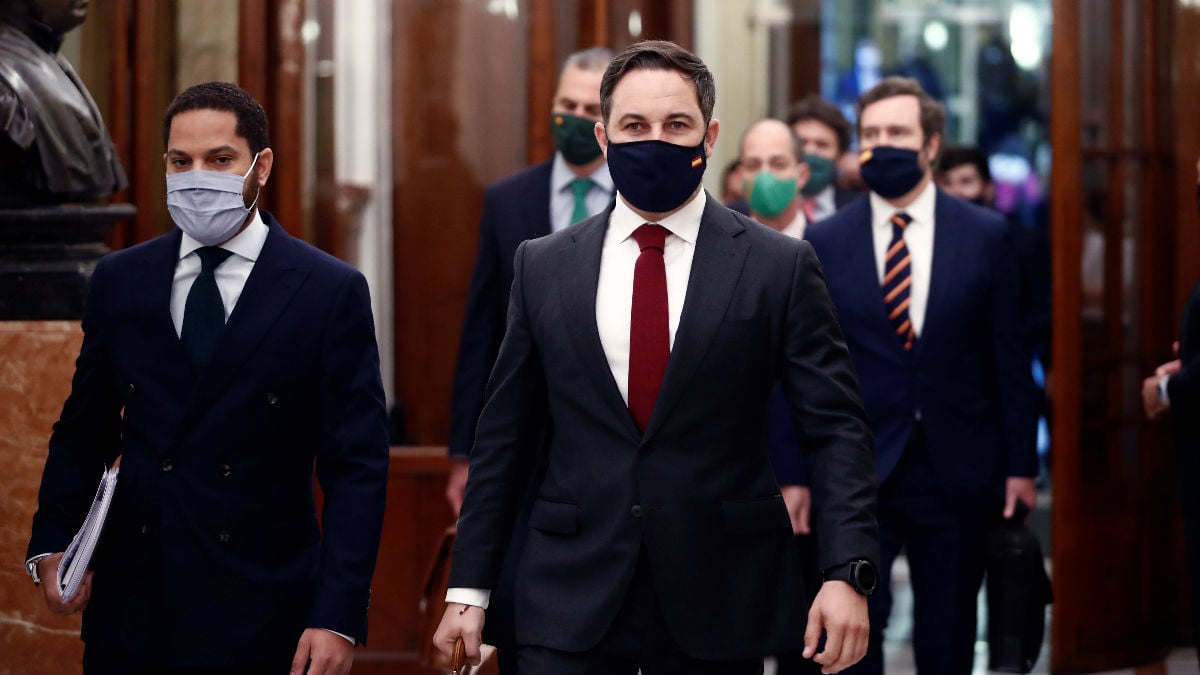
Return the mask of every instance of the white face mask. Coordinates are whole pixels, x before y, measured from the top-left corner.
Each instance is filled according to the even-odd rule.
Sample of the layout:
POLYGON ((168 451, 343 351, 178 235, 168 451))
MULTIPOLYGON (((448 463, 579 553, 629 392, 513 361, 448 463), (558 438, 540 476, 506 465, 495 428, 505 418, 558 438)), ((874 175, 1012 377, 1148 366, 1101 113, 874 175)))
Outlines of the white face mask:
POLYGON ((255 206, 261 190, 255 195, 254 203, 248 208, 244 205, 243 187, 246 179, 253 173, 258 157, 257 152, 250 168, 244 176, 217 171, 193 170, 166 175, 166 198, 168 211, 176 225, 195 240, 206 246, 217 245, 231 238, 241 227, 255 206))

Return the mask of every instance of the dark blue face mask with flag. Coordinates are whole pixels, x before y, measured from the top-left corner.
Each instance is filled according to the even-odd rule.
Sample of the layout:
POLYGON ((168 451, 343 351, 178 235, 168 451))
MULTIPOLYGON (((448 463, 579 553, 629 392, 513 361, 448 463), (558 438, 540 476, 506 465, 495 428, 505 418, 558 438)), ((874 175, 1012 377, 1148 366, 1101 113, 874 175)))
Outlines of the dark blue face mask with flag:
POLYGON ((706 167, 706 154, 703 139, 698 146, 682 146, 658 140, 646 140, 621 143, 609 143, 607 159, 614 186, 629 204, 642 211, 652 213, 664 213, 672 211, 684 204, 697 190, 706 167))
POLYGON ((920 164, 919 153, 913 150, 889 146, 879 146, 860 152, 860 171, 862 179, 870 189, 884 198, 893 199, 903 196, 915 188, 925 175, 925 171, 920 164))

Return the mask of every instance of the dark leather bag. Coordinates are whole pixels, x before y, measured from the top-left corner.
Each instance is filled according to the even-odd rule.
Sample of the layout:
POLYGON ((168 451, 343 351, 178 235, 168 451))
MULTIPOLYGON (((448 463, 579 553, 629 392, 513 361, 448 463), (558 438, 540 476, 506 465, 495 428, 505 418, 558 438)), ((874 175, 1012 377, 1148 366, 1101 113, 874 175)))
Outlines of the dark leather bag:
POLYGON ((1012 518, 998 526, 990 533, 987 545, 987 583, 989 670, 1002 672, 1023 674, 1031 672, 1038 659, 1044 639, 1046 605, 1053 602, 1051 583, 1045 569, 1043 554, 1038 539, 1024 523, 1028 508, 1018 500, 1018 507, 1012 518))

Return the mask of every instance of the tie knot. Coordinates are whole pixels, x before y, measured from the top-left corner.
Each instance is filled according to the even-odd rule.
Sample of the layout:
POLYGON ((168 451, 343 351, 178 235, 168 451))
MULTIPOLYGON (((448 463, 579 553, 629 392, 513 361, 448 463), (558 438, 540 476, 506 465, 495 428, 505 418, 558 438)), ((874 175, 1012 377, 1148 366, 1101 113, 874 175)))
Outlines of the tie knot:
POLYGON ((592 180, 588 178, 576 178, 571 181, 569 185, 576 199, 582 199, 586 196, 594 184, 592 180))
POLYGON ((229 251, 215 246, 206 246, 196 250, 197 254, 200 258, 202 266, 201 273, 211 272, 233 253, 229 251))
POLYGON ((661 253, 664 249, 666 236, 670 233, 667 229, 659 225, 647 223, 637 228, 632 235, 642 251, 648 249, 655 249, 661 253))
POLYGON ((912 217, 908 214, 904 212, 896 212, 891 218, 892 224, 902 230, 903 230, 912 222, 912 217))

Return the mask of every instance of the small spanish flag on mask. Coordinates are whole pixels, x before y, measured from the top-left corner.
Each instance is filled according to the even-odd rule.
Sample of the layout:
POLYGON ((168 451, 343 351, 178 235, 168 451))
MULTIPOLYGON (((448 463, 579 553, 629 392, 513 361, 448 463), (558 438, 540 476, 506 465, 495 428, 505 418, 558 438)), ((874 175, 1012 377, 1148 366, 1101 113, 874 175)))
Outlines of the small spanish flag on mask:
POLYGON ((859 158, 860 165, 868 162, 872 159, 873 155, 872 149, 865 149, 860 153, 859 158))
POLYGON ((554 121, 555 125, 559 126, 563 126, 564 121, 563 117, 560 115, 556 115, 554 121))
POLYGON ((702 165, 703 161, 702 156, 696 156, 691 162, 691 168, 696 168, 702 165))

